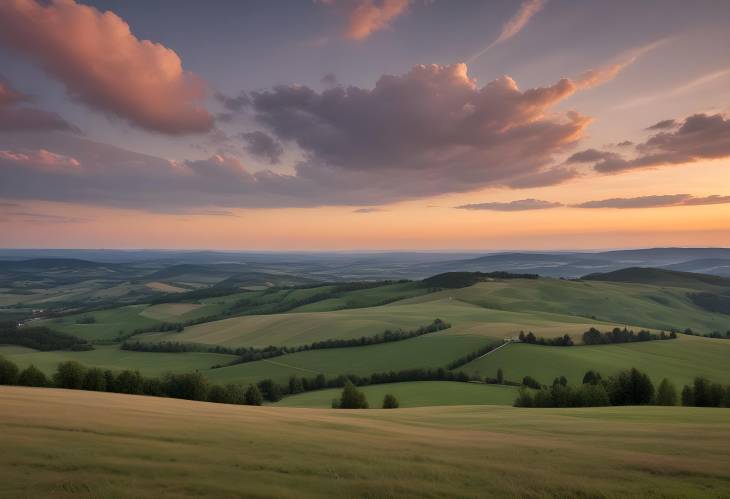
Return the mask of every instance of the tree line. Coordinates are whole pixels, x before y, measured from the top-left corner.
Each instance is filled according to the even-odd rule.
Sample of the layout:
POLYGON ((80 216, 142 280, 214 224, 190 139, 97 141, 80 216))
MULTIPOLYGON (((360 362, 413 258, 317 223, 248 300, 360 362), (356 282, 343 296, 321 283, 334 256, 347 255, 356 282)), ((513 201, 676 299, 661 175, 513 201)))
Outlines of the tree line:
POLYGON ((0 344, 17 345, 43 351, 60 350, 72 350, 77 351, 92 350, 93 346, 87 342, 74 336, 54 331, 44 326, 36 326, 19 328, 16 322, 12 321, 4 321, 0 323, 0 344))
POLYGON ((21 370, 10 360, 0 357, 0 385, 15 385, 35 387, 46 387, 105 392, 144 395, 233 404, 262 405, 263 398, 257 384, 252 384, 247 387, 238 384, 218 385, 210 384, 200 372, 177 374, 166 374, 161 377, 144 377, 138 371, 126 370, 116 372, 95 367, 87 367, 76 361, 66 361, 59 364, 54 374, 50 377, 33 365, 21 370))
POLYGON ((713 383, 702 377, 695 378, 693 386, 686 385, 681 393, 681 400, 674 384, 665 377, 656 389, 649 376, 636 368, 624 370, 607 378, 603 378, 598 372, 591 370, 584 375, 581 386, 570 386, 564 375, 554 379, 551 386, 542 385, 529 375, 523 379, 523 385, 514 403, 514 407, 580 407, 603 406, 647 405, 673 406, 679 404, 687 406, 720 407, 730 407, 730 385, 724 386, 718 383, 713 383))
POLYGON ((211 347, 199 344, 164 341, 165 342, 150 343, 137 341, 133 342, 125 341, 120 348, 135 351, 176 353, 198 351, 236 355, 237 359, 225 365, 227 366, 254 361, 305 351, 334 348, 344 348, 365 346, 405 340, 450 328, 452 325, 437 318, 432 323, 413 330, 406 331, 398 329, 394 331, 388 330, 373 336, 347 339, 332 339, 315 342, 309 344, 289 347, 285 346, 268 346, 263 348, 249 347, 232 348, 217 346, 211 347))
POLYGON ((642 330, 637 333, 626 328, 615 328, 611 331, 602 333, 597 329, 592 327, 582 335, 583 343, 587 345, 594 345, 635 342, 676 339, 678 335, 673 330, 669 335, 662 331, 658 334, 652 333, 646 330, 642 330))

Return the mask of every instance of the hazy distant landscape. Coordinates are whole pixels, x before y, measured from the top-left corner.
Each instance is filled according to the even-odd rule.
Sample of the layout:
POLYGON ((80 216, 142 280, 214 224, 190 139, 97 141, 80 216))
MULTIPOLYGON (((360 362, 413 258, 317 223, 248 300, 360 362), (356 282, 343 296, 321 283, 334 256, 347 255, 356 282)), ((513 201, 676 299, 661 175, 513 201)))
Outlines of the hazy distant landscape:
POLYGON ((476 494, 480 486, 456 470, 482 453, 500 453, 500 465, 478 458, 479 481, 489 482, 493 494, 531 495, 544 488, 571 496, 587 495, 598 485, 609 495, 687 492, 690 496, 724 488, 729 433, 723 408, 653 407, 649 405, 730 405, 730 276, 674 271, 710 255, 718 261, 729 249, 654 249, 604 253, 452 255, 448 254, 259 254, 202 252, 4 251, 1 263, 0 379, 6 384, 61 387, 68 390, 10 387, 0 390, 6 428, 13 428, 14 456, 22 461, 19 470, 39 467, 45 470, 32 489, 14 489, 10 479, 3 490, 50 492, 56 476, 69 466, 91 469, 79 449, 90 444, 98 455, 116 455, 125 438, 139 442, 121 464, 98 463, 82 477, 62 481, 68 494, 135 496, 140 492, 158 495, 233 493, 226 475, 239 468, 244 476, 259 477, 251 490, 267 495, 368 494, 368 490, 415 496, 437 476, 446 495, 476 494), (585 459, 631 463, 635 477, 617 482, 610 472, 590 484, 575 484, 569 478, 585 459), (513 473, 499 467, 529 462, 547 445, 563 457, 519 486, 513 473), (208 463, 188 482, 166 483, 182 469, 186 445, 208 463), (363 434, 362 465, 348 464, 352 447, 332 463, 329 448, 342 449, 344 437, 363 434), (440 459, 418 461, 405 482, 398 462, 425 444, 440 459), (221 469, 214 456, 234 452, 237 439, 247 449, 267 448, 250 467, 246 458, 229 458, 221 469), (342 388, 349 383, 370 408, 356 414, 330 408, 347 402, 342 388), (633 434, 642 435, 652 427, 650 454, 628 455, 633 434), (220 422, 189 437, 172 436, 202 417, 220 422), (147 460, 172 459, 163 475, 135 472, 147 460), (60 439, 54 463, 37 453, 36 443, 60 439), (641 401, 623 397, 638 396, 634 370, 649 385, 641 401), (391 478, 376 487, 359 481, 373 472, 391 478), (382 430, 399 457, 379 467, 387 448, 382 430), (680 462, 660 458, 681 448, 693 458, 680 462), (87 432, 65 444, 60 429, 87 432), (318 456, 304 467, 295 464, 303 451, 318 456), (389 396, 397 402, 395 412, 379 409, 389 396), (130 490, 123 476, 133 472, 140 481, 130 490), (594 454, 606 438, 614 454, 594 454), (344 483, 327 485, 329 475, 348 477, 344 483), (317 432, 316 449, 308 438, 302 428, 317 432), (575 279, 579 261, 590 273, 575 279), (93 416, 114 407, 112 419, 93 416), (277 470, 286 470, 285 481, 275 480, 277 470), (59 414, 35 420, 27 414, 59 414), (536 403, 557 409, 528 408, 536 403), (561 267, 569 275, 552 277, 561 267), (218 442, 228 432, 235 440, 218 442), (146 426, 133 424, 141 416, 146 426))

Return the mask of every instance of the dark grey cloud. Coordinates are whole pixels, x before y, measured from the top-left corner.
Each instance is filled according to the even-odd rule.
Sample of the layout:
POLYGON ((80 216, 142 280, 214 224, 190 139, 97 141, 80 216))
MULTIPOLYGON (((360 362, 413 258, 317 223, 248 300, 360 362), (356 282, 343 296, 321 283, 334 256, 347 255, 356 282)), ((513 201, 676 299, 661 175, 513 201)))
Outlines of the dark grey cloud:
POLYGON ((275 164, 279 162, 280 158, 285 151, 281 143, 266 133, 261 131, 254 131, 247 133, 242 133, 240 136, 246 144, 245 148, 247 152, 256 157, 266 159, 270 164, 275 164))
POLYGON ((6 132, 41 131, 59 130, 78 133, 78 128, 63 119, 60 115, 35 108, 26 105, 32 101, 31 97, 16 90, 0 76, 0 131, 6 132))
POLYGON ((175 162, 61 134, 46 134, 36 139, 0 137, 0 188, 0 198, 82 202, 163 211, 216 208, 341 205, 370 206, 434 195, 475 190, 487 186, 532 187, 562 183, 578 174, 574 167, 556 164, 554 158, 571 150, 590 120, 575 112, 558 113, 553 107, 576 91, 576 85, 564 78, 551 86, 522 90, 507 76, 480 87, 467 74, 465 64, 449 66, 417 66, 403 76, 383 75, 373 89, 340 86, 319 92, 304 86, 284 86, 250 94, 250 104, 242 97, 220 101, 233 110, 250 106, 255 120, 269 131, 245 135, 250 150, 275 162, 280 156, 279 142, 295 143, 302 155, 289 174, 249 170, 226 149, 231 138, 215 129, 207 137, 216 153, 206 159, 175 162), (61 167, 49 168, 48 163, 58 163, 61 167))
POLYGON ((237 114, 241 113, 250 105, 251 101, 247 93, 245 92, 241 92, 235 96, 229 96, 221 92, 216 92, 214 95, 215 100, 219 102, 223 107, 224 111, 216 115, 216 119, 223 122, 232 122, 237 114))
POLYGON ((551 108, 573 93, 577 87, 569 80, 563 79, 551 86, 520 91, 513 79, 503 77, 479 88, 467 74, 465 64, 450 66, 417 66, 403 76, 386 75, 380 78, 373 89, 340 86, 319 92, 305 86, 280 86, 268 91, 251 93, 254 117, 280 140, 294 142, 305 154, 305 160, 299 165, 298 174, 317 179, 335 172, 360 179, 380 191, 383 201, 445 193, 469 191, 488 185, 548 185, 570 178, 575 173, 567 169, 551 170, 554 155, 566 151, 578 138, 589 120, 573 111, 556 118, 551 108))
POLYGON ((620 158, 616 153, 606 151, 602 151, 592 148, 586 150, 580 151, 571 155, 566 162, 569 163, 592 163, 598 161, 620 158))
POLYGON ((498 211, 511 212, 518 211, 539 210, 555 208, 563 206, 563 204, 558 202, 553 202, 535 199, 530 198, 508 202, 492 202, 473 204, 468 204, 454 207, 458 209, 471 210, 481 210, 498 211))
POLYGON ((630 147, 634 145, 634 142, 633 142, 629 140, 625 140, 616 144, 616 146, 621 147, 630 147))
POLYGON ((715 195, 703 197, 697 197, 687 194, 675 194, 673 195, 659 195, 643 196, 631 198, 616 198, 586 202, 574 205, 572 207, 581 208, 612 208, 623 209, 646 208, 680 206, 693 206, 702 205, 725 204, 730 203, 730 196, 725 196, 715 195))
POLYGON ((646 130, 666 130, 674 128, 679 125, 677 123, 674 119, 663 120, 658 122, 653 125, 646 128, 646 130))
POLYGON ((378 212, 387 211, 383 209, 375 207, 363 207, 365 208, 361 208, 353 210, 353 213, 365 214, 378 212))
POLYGON ((695 162, 703 160, 730 157, 730 118, 726 119, 722 114, 696 114, 688 117, 670 131, 659 131, 642 143, 637 144, 635 148, 638 153, 634 158, 628 158, 612 152, 591 150, 585 162, 595 162, 591 167, 596 171, 602 173, 616 173, 629 170, 695 162))

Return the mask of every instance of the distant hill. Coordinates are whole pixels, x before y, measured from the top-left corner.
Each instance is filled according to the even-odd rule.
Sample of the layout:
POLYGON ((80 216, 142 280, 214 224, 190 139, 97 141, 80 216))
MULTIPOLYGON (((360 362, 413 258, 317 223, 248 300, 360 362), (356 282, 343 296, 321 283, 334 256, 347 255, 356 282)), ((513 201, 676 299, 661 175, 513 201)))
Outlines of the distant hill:
POLYGON ((597 273, 586 275, 581 279, 586 280, 648 284, 660 286, 666 286, 679 287, 693 289, 708 289, 708 287, 721 288, 730 288, 730 278, 712 275, 684 272, 662 269, 638 267, 632 267, 606 273, 597 273))
POLYGON ((450 272, 439 274, 425 279, 421 282, 426 286, 434 288, 461 288, 471 286, 480 282, 492 279, 536 279, 540 277, 535 274, 517 274, 505 272, 494 272, 490 273, 472 272, 450 272))

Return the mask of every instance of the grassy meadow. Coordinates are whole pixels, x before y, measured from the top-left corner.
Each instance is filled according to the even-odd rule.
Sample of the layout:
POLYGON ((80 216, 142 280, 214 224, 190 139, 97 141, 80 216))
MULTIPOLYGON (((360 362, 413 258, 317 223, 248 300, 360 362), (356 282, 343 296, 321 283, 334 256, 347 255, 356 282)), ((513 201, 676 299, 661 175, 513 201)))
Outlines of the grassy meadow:
MULTIPOLYGON (((364 386, 359 388, 367 398, 371 408, 381 408, 385 394, 392 394, 398 399, 400 408, 436 406, 475 405, 511 405, 517 396, 518 388, 513 386, 441 381, 422 381, 418 382, 406 382, 364 386)), ((284 407, 330 408, 332 400, 340 396, 342 389, 325 389, 289 396, 273 405, 284 407)))
POLYGON ((665 377, 680 387, 691 382, 695 376, 704 376, 715 382, 730 383, 730 341, 726 340, 679 335, 677 339, 671 340, 595 346, 556 347, 521 344, 511 344, 480 359, 473 361, 462 368, 466 372, 492 375, 499 367, 503 368, 505 379, 521 381, 524 376, 531 376, 544 384, 550 384, 554 378, 563 375, 573 384, 580 383, 585 372, 591 369, 599 371, 605 376, 613 374, 622 369, 636 367, 649 374, 656 385, 665 377))
POLYGON ((0 386, 0 430, 5 450, 0 455, 0 497, 184 497, 271 497, 294 498, 325 497, 551 497, 555 498, 726 497, 730 494, 730 428, 726 409, 671 407, 623 407, 571 409, 523 409, 488 406, 434 407, 414 409, 356 411, 235 406, 129 395, 0 386))

